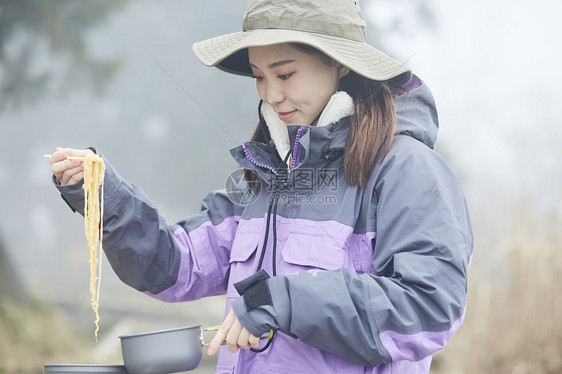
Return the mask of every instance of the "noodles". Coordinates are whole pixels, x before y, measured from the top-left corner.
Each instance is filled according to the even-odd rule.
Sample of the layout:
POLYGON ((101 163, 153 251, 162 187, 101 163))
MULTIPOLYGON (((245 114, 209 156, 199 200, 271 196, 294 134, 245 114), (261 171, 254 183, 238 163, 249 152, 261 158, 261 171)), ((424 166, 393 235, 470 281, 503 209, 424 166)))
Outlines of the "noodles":
POLYGON ((100 319, 98 310, 99 306, 99 297, 101 278, 102 250, 101 245, 103 234, 103 186, 105 171, 105 165, 102 158, 92 153, 88 153, 84 159, 84 182, 83 186, 85 201, 84 217, 85 221, 85 234, 88 242, 89 250, 90 282, 91 304, 96 317, 95 322, 96 327, 95 334, 96 341, 98 340, 99 322, 100 319), (99 257, 98 254, 98 246, 99 248, 99 257))

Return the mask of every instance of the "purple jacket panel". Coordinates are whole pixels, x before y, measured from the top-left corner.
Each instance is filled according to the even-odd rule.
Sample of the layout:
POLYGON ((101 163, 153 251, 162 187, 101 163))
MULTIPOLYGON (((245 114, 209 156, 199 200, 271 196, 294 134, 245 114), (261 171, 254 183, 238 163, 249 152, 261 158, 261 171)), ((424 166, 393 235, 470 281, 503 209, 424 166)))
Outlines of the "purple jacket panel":
POLYGON ((239 217, 227 217, 219 224, 215 226, 209 220, 187 234, 183 227, 178 227, 174 232, 174 237, 180 250, 181 257, 177 281, 172 287, 158 294, 153 294, 147 291, 145 293, 158 299, 168 302, 178 302, 199 299, 205 296, 225 294, 224 281, 229 271, 228 255, 238 226, 239 217), (209 250, 209 246, 214 250, 209 250))

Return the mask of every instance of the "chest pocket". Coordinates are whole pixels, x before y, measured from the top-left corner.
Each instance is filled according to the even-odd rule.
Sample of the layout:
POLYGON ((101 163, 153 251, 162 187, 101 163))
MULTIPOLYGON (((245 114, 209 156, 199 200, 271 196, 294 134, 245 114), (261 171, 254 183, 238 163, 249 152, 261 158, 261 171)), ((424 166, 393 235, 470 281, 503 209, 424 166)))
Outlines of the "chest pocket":
POLYGON ((248 260, 254 253, 256 251, 259 240, 259 232, 255 231, 245 231, 237 234, 233 242, 230 258, 230 263, 239 262, 244 262, 248 260))
POLYGON ((230 273, 227 292, 227 296, 238 296, 237 292, 233 286, 233 284, 246 278, 252 275, 256 270, 257 263, 255 254, 261 237, 261 225, 250 222, 244 222, 240 224, 233 243, 230 255, 230 273))
POLYGON ((282 252, 283 264, 282 262, 283 269, 279 269, 284 273, 293 273, 312 269, 333 270, 348 267, 349 257, 345 249, 344 243, 339 243, 340 240, 332 237, 327 233, 321 232, 317 229, 305 232, 301 231, 292 231, 289 235, 283 248, 282 252))

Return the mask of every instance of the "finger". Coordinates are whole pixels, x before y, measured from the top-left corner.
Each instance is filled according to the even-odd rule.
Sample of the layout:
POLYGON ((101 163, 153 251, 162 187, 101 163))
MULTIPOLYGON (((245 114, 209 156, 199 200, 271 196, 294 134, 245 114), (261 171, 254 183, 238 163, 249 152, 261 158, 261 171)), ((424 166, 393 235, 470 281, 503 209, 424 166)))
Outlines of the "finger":
POLYGON ((71 149, 71 156, 83 157, 87 155, 87 154, 91 154, 93 153, 91 149, 71 149))
POLYGON ((80 150, 68 148, 63 148, 57 147, 56 151, 50 158, 52 171, 56 178, 63 186, 77 183, 78 182, 83 179, 84 175, 83 170, 84 166, 82 161, 78 160, 68 160, 67 157, 72 156, 83 157, 94 152, 89 149, 82 149, 80 150))
MULTIPOLYGON (((62 159, 55 162, 51 165, 51 168, 53 172, 56 176, 62 176, 63 173, 68 169, 74 168, 80 165, 80 161, 74 160, 67 160, 63 158, 62 159)), ((50 159, 55 159, 56 155, 52 155, 50 159)))
POLYGON ((62 172, 54 173, 57 178, 62 186, 75 183, 83 178, 83 164, 79 161, 70 160, 66 160, 58 163, 59 164, 59 169, 63 167, 62 172), (79 176, 78 180, 76 178, 79 176))
POLYGON ((75 174, 83 170, 83 166, 80 161, 72 160, 68 160, 65 158, 76 153, 86 153, 86 150, 78 151, 80 150, 73 150, 69 148, 63 148, 57 147, 55 152, 50 157, 51 169, 57 180, 63 185, 69 184, 69 179, 75 174), (69 173, 64 177, 64 173, 69 173), (73 170, 75 168, 79 169, 73 170))
POLYGON ((72 175, 72 177, 68 180, 67 184, 70 185, 77 183, 80 181, 84 178, 84 172, 83 170, 80 172, 72 175))
POLYGON ((255 336, 251 334, 250 333, 249 342, 250 346, 255 349, 259 347, 260 343, 260 338, 255 336))
POLYGON ((89 149, 77 149, 65 148, 57 147, 55 152, 51 155, 50 160, 51 164, 64 160, 69 156, 83 157, 90 153, 94 153, 89 149))
POLYGON ((207 355, 211 356, 215 354, 219 349, 226 337, 228 333, 228 331, 223 331, 221 326, 221 328, 217 332, 210 343, 207 351, 207 355))
POLYGON ((236 319, 236 320, 233 324, 226 338, 226 345, 228 350, 232 353, 236 353, 239 349, 238 342, 241 331, 242 333, 243 327, 240 322, 236 319))
POLYGON ((67 152, 64 148, 57 147, 55 152, 50 156, 50 163, 53 164, 65 160, 66 157, 70 155, 71 152, 67 148, 67 152))
POLYGON ((249 340, 251 335, 247 329, 243 328, 242 329, 238 337, 237 345, 241 348, 244 349, 249 349, 251 346, 249 340))
POLYGON ((231 310, 221 325, 221 326, 209 345, 207 353, 210 356, 214 355, 219 349, 223 342, 227 336, 234 321, 235 316, 232 310, 231 310))

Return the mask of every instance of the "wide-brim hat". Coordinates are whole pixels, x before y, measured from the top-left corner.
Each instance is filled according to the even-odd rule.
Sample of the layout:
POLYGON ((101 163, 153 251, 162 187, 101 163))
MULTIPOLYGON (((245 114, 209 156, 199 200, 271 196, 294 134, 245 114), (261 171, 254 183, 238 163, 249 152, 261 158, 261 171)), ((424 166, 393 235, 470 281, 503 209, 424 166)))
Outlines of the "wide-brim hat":
POLYGON ((231 33, 195 43, 192 48, 196 56, 204 65, 216 67, 230 73, 247 76, 253 76, 248 59, 248 47, 264 46, 282 43, 302 43, 313 47, 360 75, 373 80, 383 81, 411 72, 404 65, 366 42, 365 31, 366 23, 357 2, 353 0, 248 0, 243 22, 243 31, 231 33))

